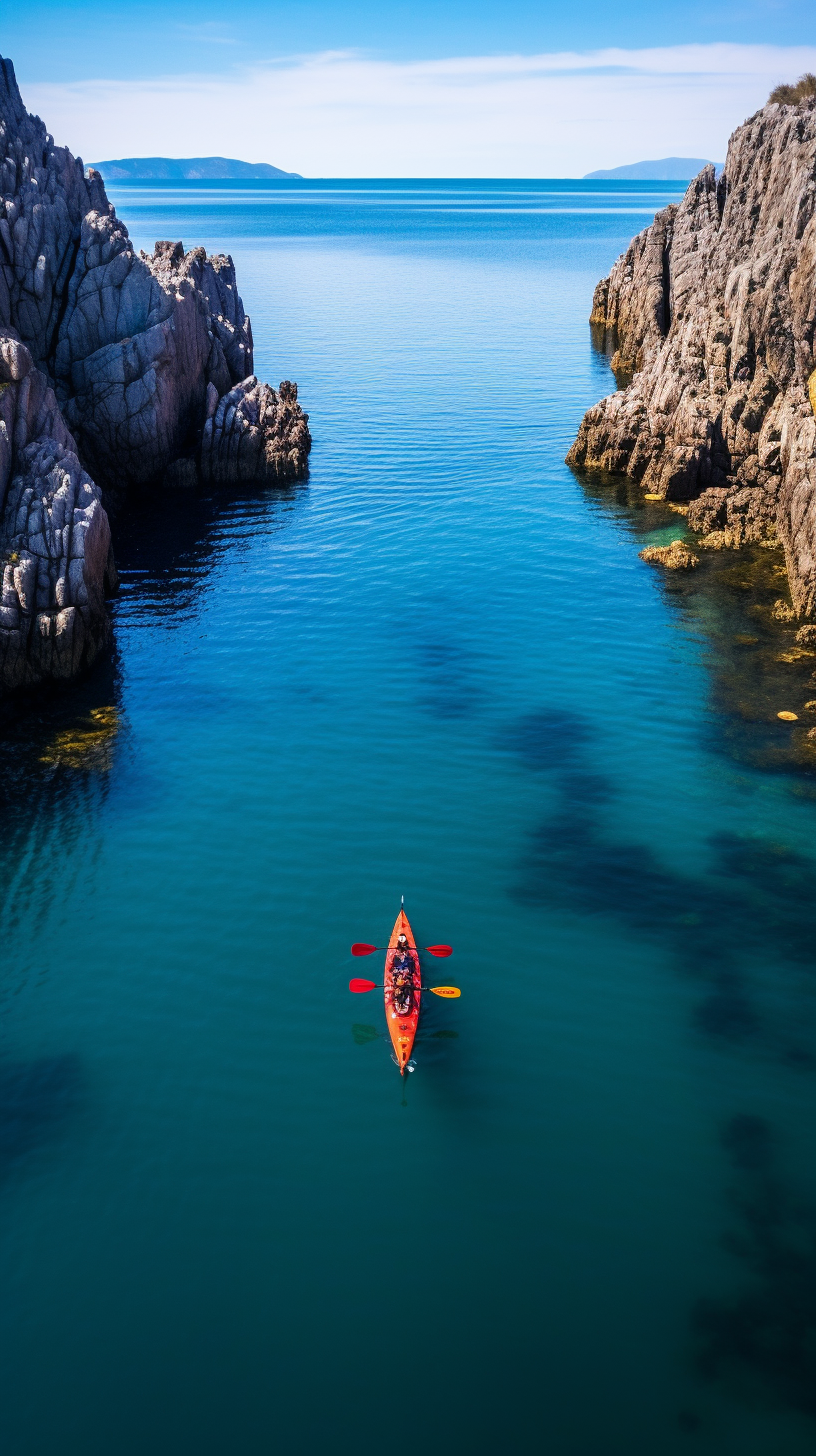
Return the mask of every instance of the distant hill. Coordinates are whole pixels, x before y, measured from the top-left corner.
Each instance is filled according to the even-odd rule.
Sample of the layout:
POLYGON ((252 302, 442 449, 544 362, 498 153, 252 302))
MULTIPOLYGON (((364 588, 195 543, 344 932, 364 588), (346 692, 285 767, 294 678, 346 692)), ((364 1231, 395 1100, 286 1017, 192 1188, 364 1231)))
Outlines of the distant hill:
MULTIPOLYGON (((689 181, 694 177, 708 164, 708 159, 677 157, 670 157, 658 160, 643 161, 608 170, 597 170, 585 175, 584 180, 596 179, 601 180, 628 179, 641 180, 689 181)), ((722 164, 716 163, 718 174, 722 169, 722 164)))
POLYGON ((286 178, 300 179, 301 174, 284 171, 266 163, 250 163, 240 160, 218 157, 175 159, 159 157, 150 157, 101 161, 88 164, 101 173, 106 182, 125 180, 149 181, 154 180, 265 179, 286 178))

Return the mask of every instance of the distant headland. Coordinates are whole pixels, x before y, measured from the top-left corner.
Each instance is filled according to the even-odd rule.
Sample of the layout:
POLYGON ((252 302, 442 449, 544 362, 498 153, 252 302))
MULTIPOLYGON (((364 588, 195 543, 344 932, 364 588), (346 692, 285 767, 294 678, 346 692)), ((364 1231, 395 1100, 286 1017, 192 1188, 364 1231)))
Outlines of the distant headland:
MULTIPOLYGON (((598 170, 585 174, 584 180, 614 180, 618 179, 676 181, 688 181, 697 176, 702 169, 710 163, 710 159, 679 157, 669 157, 657 160, 642 161, 607 170, 598 170)), ((722 169, 722 163, 713 163, 718 174, 722 169)))
POLYGON ((128 158, 95 162, 89 164, 102 175, 106 182, 130 180, 139 181, 170 180, 207 180, 220 179, 237 180, 302 179, 301 174, 285 171, 266 163, 251 163, 240 160, 215 156, 177 159, 160 157, 128 158))

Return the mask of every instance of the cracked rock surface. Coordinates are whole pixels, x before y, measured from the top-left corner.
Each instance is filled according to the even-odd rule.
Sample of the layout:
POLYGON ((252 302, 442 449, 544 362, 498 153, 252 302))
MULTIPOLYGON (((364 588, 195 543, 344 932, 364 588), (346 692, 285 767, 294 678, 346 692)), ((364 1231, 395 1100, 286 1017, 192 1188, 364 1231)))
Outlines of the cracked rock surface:
POLYGON ((105 597, 116 583, 105 504, 118 503, 129 490, 149 485, 194 486, 201 479, 228 485, 252 480, 285 481, 305 475, 311 439, 295 386, 285 381, 277 392, 254 378, 252 329, 238 293, 232 259, 160 241, 152 255, 136 252, 106 195, 101 176, 56 145, 40 119, 26 113, 10 62, 0 58, 0 562, 4 576, 0 625, 0 691, 48 679, 67 679, 87 666, 108 638, 105 597))
POLYGON ((47 377, 35 367, 29 350, 8 331, 0 330, 0 569, 3 575, 0 602, 0 680, 6 688, 17 688, 48 679, 70 679, 91 663, 107 639, 109 627, 103 600, 116 584, 108 520, 98 488, 82 466, 47 377))
POLYGON ((777 535, 783 543, 795 613, 806 617, 816 612, 816 98, 793 105, 769 104, 732 134, 721 179, 710 165, 691 183, 682 202, 658 213, 653 224, 637 237, 595 291, 591 320, 597 344, 608 349, 621 389, 588 411, 567 460, 573 466, 627 474, 666 499, 691 501, 688 519, 694 529, 728 531, 736 543, 777 535))

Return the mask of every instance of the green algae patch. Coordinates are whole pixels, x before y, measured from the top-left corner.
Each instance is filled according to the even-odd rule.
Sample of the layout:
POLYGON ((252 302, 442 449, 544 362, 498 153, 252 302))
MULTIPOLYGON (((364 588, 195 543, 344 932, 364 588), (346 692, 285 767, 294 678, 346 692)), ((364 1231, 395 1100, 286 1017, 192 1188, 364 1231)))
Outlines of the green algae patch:
POLYGON ((88 716, 72 726, 57 733, 44 747, 40 761, 53 767, 62 766, 81 771, 109 772, 112 765, 112 747, 121 725, 118 711, 113 705, 90 709, 88 716))

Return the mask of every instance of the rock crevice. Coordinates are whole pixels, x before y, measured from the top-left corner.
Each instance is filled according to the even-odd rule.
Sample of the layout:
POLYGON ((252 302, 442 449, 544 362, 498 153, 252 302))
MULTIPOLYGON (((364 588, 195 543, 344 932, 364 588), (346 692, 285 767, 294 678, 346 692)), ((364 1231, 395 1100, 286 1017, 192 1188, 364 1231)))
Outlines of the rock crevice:
POLYGON ((596 342, 608 352, 621 389, 588 411, 567 460, 573 466, 630 475, 650 493, 690 503, 689 524, 702 531, 728 530, 735 541, 759 540, 776 532, 784 546, 794 608, 800 617, 816 613, 816 98, 793 105, 769 104, 733 133, 720 182, 710 165, 691 183, 681 204, 667 208, 640 234, 595 291, 591 320, 596 342))

